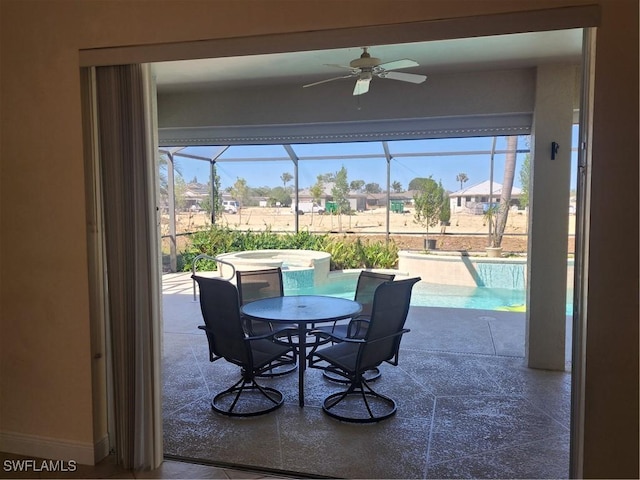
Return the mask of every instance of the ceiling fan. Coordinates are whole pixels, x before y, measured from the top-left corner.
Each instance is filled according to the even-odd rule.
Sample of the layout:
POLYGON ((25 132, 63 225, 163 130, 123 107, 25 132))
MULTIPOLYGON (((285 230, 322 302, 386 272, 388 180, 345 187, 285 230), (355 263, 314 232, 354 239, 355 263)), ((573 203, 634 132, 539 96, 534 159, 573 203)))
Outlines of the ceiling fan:
POLYGON ((395 70, 418 66, 418 63, 409 59, 402 59, 384 63, 378 58, 372 57, 368 52, 368 47, 360 47, 364 50, 359 59, 352 60, 348 66, 333 64, 327 64, 327 66, 342 68, 350 70, 350 74, 331 78, 302 86, 305 88, 345 78, 358 78, 353 91, 353 95, 360 95, 368 92, 370 82, 373 77, 386 78, 418 84, 424 82, 427 77, 423 75, 392 71, 395 70))

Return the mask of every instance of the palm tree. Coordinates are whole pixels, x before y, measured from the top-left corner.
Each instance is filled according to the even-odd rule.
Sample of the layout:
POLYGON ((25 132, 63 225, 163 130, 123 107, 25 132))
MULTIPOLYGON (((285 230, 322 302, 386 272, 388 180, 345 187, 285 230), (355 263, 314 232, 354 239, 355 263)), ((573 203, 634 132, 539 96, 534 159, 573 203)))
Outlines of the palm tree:
POLYGON ((280 177, 280 178, 283 182, 285 190, 286 190, 286 187, 287 183, 293 179, 293 177, 290 173, 286 172, 284 172, 280 177))
POLYGON ((516 155, 518 136, 509 136, 505 138, 507 142, 506 147, 507 152, 505 156, 505 162, 503 182, 499 207, 495 224, 495 229, 494 236, 496 239, 497 246, 500 246, 504 232, 508 215, 515 172, 516 160, 516 155))
POLYGON ((460 182, 460 190, 464 189, 463 188, 463 184, 467 182, 468 180, 468 176, 465 174, 467 173, 460 172, 456 177, 456 181, 460 182))

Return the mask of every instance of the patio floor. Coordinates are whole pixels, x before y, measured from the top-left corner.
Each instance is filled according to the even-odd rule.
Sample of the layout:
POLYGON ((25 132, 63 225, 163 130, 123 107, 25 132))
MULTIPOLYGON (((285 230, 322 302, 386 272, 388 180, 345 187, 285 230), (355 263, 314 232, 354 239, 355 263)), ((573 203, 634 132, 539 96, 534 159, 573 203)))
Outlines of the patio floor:
POLYGON ((341 387, 324 379, 320 370, 306 370, 304 409, 297 406, 297 374, 261 381, 285 392, 285 406, 270 414, 248 419, 232 419, 213 413, 209 403, 213 395, 238 380, 238 368, 224 361, 209 362, 206 339, 197 326, 203 323, 198 303, 193 301, 190 274, 168 274, 163 276, 164 354, 163 422, 165 455, 226 466, 245 467, 283 476, 351 478, 569 478, 570 363, 564 373, 530 369, 524 366, 525 317, 523 313, 428 307, 411 307, 406 326, 412 330, 402 338, 399 366, 382 365, 382 377, 373 387, 397 400, 398 410, 394 417, 372 426, 341 423, 322 414, 321 400, 341 387))

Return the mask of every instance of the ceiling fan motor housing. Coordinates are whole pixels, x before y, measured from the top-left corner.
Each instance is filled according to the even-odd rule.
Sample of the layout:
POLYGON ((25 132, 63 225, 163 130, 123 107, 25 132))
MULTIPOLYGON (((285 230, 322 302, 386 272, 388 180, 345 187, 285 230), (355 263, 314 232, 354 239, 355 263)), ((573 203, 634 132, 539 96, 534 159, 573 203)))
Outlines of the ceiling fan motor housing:
POLYGON ((349 63, 350 67, 352 68, 371 69, 381 64, 381 60, 378 58, 368 56, 366 57, 362 57, 354 60, 349 63))

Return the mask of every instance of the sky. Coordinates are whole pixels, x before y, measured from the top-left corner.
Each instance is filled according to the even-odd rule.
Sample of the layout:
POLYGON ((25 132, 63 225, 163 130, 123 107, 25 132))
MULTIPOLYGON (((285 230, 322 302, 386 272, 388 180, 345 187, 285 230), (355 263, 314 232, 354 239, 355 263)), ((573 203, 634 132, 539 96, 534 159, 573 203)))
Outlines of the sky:
MULTIPOLYGON (((387 142, 392 156, 390 182, 399 181, 403 189, 407 189, 410 181, 416 177, 430 177, 443 183, 444 188, 452 192, 460 190, 460 182, 456 181, 458 173, 465 173, 469 180, 462 187, 467 188, 490 179, 491 153, 493 137, 474 137, 470 138, 394 141, 387 142), (455 152, 479 152, 472 154, 451 154, 455 152)), ((362 179, 366 183, 378 183, 385 191, 387 167, 382 142, 354 142, 337 144, 309 144, 291 145, 299 159, 299 189, 305 189, 315 184, 318 174, 336 173, 344 166, 347 170, 349 182, 362 179), (305 157, 334 157, 344 155, 375 155, 375 158, 339 159, 305 159, 305 157)), ((231 187, 238 178, 245 178, 249 187, 275 187, 284 185, 281 177, 284 172, 294 175, 294 166, 282 144, 262 146, 230 146, 219 158, 216 165, 222 188, 231 187), (276 161, 266 162, 258 159, 276 158, 276 161)), ((195 178, 201 183, 208 183, 210 167, 207 162, 177 156, 177 168, 188 183, 195 178)), ((220 146, 186 147, 180 152, 210 158, 220 151, 220 146)), ((494 182, 502 183, 505 153, 496 153, 493 160, 494 182)), ((526 153, 518 153, 514 186, 521 187, 519 172, 526 153)), ((517 149, 529 150, 528 136, 519 136, 517 149)), ((575 166, 577 156, 574 149, 572 153, 572 173, 571 189, 575 189, 575 166)), ((496 152, 506 149, 506 137, 496 137, 496 152)), ((574 145, 577 138, 577 126, 574 130, 574 145)), ((286 186, 293 186, 292 180, 286 186)))

